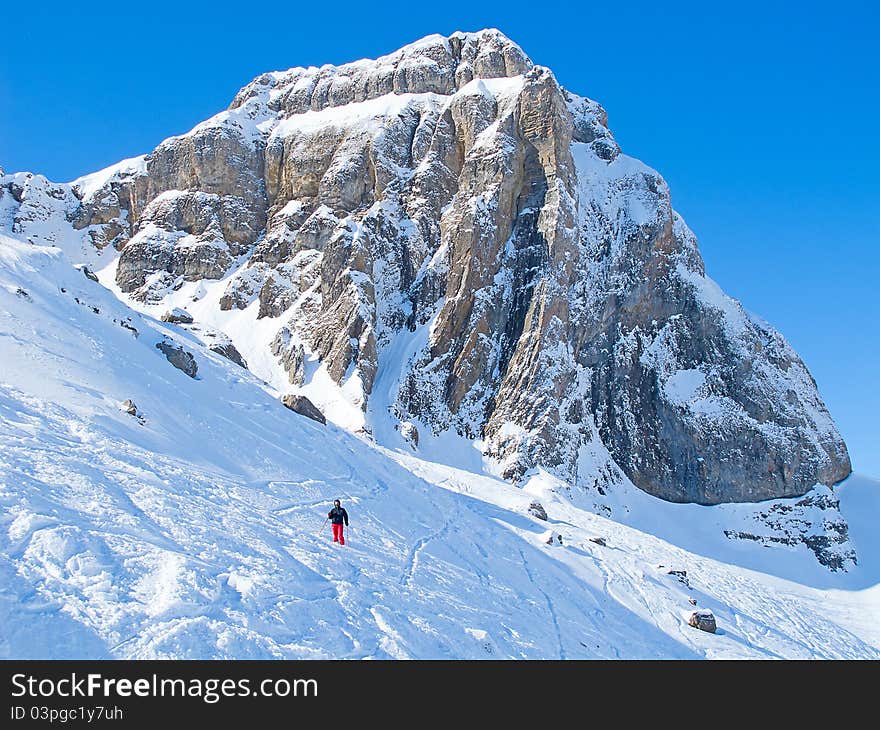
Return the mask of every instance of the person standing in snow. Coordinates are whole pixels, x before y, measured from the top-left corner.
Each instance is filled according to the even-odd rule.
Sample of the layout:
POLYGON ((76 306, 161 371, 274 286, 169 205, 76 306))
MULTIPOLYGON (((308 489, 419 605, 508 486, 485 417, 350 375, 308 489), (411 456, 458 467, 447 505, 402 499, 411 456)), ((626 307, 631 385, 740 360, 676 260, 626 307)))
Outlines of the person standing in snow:
POLYGON ((339 499, 335 499, 333 508, 328 514, 328 518, 332 523, 333 541, 345 546, 343 527, 343 523, 347 527, 349 523, 348 515, 345 509, 341 507, 341 503, 339 499))

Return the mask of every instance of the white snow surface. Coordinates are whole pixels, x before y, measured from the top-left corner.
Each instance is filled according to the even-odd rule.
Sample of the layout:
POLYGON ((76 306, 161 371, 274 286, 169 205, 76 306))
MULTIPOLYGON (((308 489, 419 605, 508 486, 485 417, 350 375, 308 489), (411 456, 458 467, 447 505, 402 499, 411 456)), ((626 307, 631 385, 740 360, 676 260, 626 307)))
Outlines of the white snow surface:
MULTIPOLYGON (((331 424, 324 427, 281 406, 272 363, 255 363, 252 373, 207 350, 186 327, 157 321, 167 305, 185 306, 202 325, 223 282, 188 284, 174 301, 136 311, 76 268, 84 251, 74 239, 43 243, 2 233, 0 242, 0 658, 880 658, 880 544, 873 526, 880 507, 880 483, 854 476, 836 490, 860 563, 846 573, 829 573, 803 545, 769 547, 725 538, 722 530, 747 526, 756 505, 699 506, 664 503, 632 487, 614 493, 616 522, 580 507, 563 494, 568 486, 538 471, 521 490, 493 477, 425 459, 435 445, 414 453, 401 438, 399 448, 385 448, 331 424), (194 354, 200 368, 194 380, 171 366, 154 344, 165 336, 194 354), (334 546, 323 518, 337 496, 352 516, 347 546, 334 546), (719 628, 714 635, 690 628, 686 619, 695 608, 712 610, 719 628), (527 511, 537 499, 549 515, 546 523, 527 511), (132 399, 141 416, 129 416, 118 405, 132 399), (563 541, 546 545, 548 530, 563 541)), ((243 311, 240 330, 227 320, 223 327, 252 364, 245 340, 255 324, 243 311)), ((104 283, 112 280, 113 252, 89 259, 104 283)), ((388 351, 405 357, 427 333, 418 331, 388 351)), ((678 395, 688 397, 698 378, 684 375, 672 381, 678 395)), ((480 461, 472 443, 444 445, 470 451, 469 461, 480 461)))

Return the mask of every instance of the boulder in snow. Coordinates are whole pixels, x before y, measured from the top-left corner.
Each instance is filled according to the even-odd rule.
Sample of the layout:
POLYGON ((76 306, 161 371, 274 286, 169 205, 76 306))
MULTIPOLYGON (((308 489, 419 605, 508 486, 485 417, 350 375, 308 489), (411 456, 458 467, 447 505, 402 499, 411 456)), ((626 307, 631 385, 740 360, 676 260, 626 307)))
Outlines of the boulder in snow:
POLYGON ((528 511, 530 514, 539 519, 545 521, 548 519, 547 514, 541 503, 537 501, 533 501, 529 506, 528 511))
POLYGON ((710 609, 698 609, 691 612, 688 623, 691 626, 700 630, 712 633, 716 633, 716 621, 714 615, 710 609))
POLYGON ((298 394, 287 394, 282 397, 282 402, 284 406, 291 410, 314 420, 322 424, 326 424, 326 419, 319 409, 306 397, 298 394))
POLYGON ((415 425, 409 421, 405 421, 400 424, 400 432, 403 438, 414 448, 418 448, 419 438, 419 433, 415 425))
POLYGON ((194 356, 180 346, 166 340, 164 340, 156 344, 156 348, 163 353, 170 364, 192 378, 196 377, 198 367, 194 356))
POLYGON ((546 544, 554 546, 561 545, 563 544, 563 539, 561 534, 554 530, 549 530, 542 534, 542 541, 546 544))
POLYGON ((135 417, 139 416, 139 413, 135 403, 131 399, 127 399, 120 404, 120 409, 130 415, 135 417))
POLYGON ((601 537, 596 536, 598 537, 593 537, 589 538, 589 541, 603 547, 607 544, 605 538, 601 537))
POLYGON ((173 309, 165 312, 161 317, 161 321, 171 323, 191 324, 194 320, 192 316, 185 310, 181 308, 173 308, 173 309))
POLYGON ((88 266, 84 266, 80 269, 85 277, 95 282, 100 282, 97 276, 88 266))
POLYGON ((249 369, 246 362, 240 353, 231 342, 224 342, 222 343, 215 343, 210 345, 209 348, 211 351, 221 355, 236 364, 245 369, 249 369))

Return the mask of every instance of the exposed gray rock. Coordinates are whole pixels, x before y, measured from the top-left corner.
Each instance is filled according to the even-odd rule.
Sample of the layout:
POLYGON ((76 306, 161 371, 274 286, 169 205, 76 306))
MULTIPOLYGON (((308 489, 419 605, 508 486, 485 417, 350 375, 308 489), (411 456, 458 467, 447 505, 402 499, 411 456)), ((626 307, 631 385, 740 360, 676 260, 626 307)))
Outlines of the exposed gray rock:
POLYGON ((136 417, 140 415, 136 405, 131 399, 127 399, 120 404, 120 409, 129 415, 136 417))
POLYGON ((100 282, 97 276, 88 266, 82 266, 81 270, 83 274, 86 278, 91 280, 95 282, 100 282))
POLYGON ((245 369, 248 369, 247 364, 241 354, 231 342, 223 342, 209 345, 209 349, 214 352, 221 355, 236 364, 245 369))
POLYGON ((326 424, 326 419, 319 409, 306 397, 298 394, 285 394, 282 399, 283 405, 293 411, 301 415, 305 416, 322 424, 326 424))
POLYGON ((304 363, 305 353, 303 345, 292 337, 291 331, 286 327, 282 327, 271 343, 272 352, 280 359, 281 363, 288 375, 289 382, 296 387, 304 383, 304 363))
POLYGON ((161 317, 161 321, 171 323, 177 323, 190 324, 194 322, 192 315, 182 308, 175 308, 165 312, 161 317))
POLYGON ((671 569, 667 571, 667 575, 671 575, 677 578, 679 582, 683 583, 685 586, 690 587, 689 580, 687 576, 687 571, 682 569, 671 569))
POLYGON ((766 546, 777 544, 792 546, 804 545, 814 553, 819 561, 833 572, 845 571, 857 563, 857 557, 853 546, 849 539, 848 527, 839 510, 839 501, 832 490, 827 487, 817 487, 801 499, 794 501, 777 501, 761 505, 749 519, 751 526, 748 530, 724 530, 727 538, 753 541, 766 546))
POLYGON ((546 521, 548 518, 547 514, 544 508, 540 502, 534 501, 529 505, 528 512, 537 518, 541 520, 546 521))
POLYGON ((257 318, 270 317, 277 317, 284 313, 294 302, 300 293, 289 280, 276 272, 269 276, 260 290, 259 297, 260 305, 257 318))
POLYGON ((709 633, 715 633, 717 629, 715 617, 711 610, 705 609, 699 609, 691 612, 688 622, 690 626, 709 633))
POLYGON ((589 541, 603 547, 607 546, 606 540, 602 537, 590 537, 589 541))
POLYGON ((170 364, 183 372, 191 378, 195 378, 198 370, 197 363, 194 356, 182 347, 165 340, 156 343, 156 348, 163 353, 170 364))
POLYGON ((118 320, 114 319, 113 321, 121 327, 131 332, 134 337, 137 338, 139 337, 139 332, 136 327, 131 324, 130 318, 126 318, 125 320, 118 320))

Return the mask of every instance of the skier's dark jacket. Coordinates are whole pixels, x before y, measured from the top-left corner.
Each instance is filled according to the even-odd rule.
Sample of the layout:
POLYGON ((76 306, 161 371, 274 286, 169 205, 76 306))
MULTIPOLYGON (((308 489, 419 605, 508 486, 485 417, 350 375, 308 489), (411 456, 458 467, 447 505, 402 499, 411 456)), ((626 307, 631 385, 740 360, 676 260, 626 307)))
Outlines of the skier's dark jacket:
POLYGON ((328 514, 328 518, 331 520, 332 524, 343 524, 343 520, 347 527, 348 525, 348 515, 345 509, 341 507, 334 507, 328 514))

